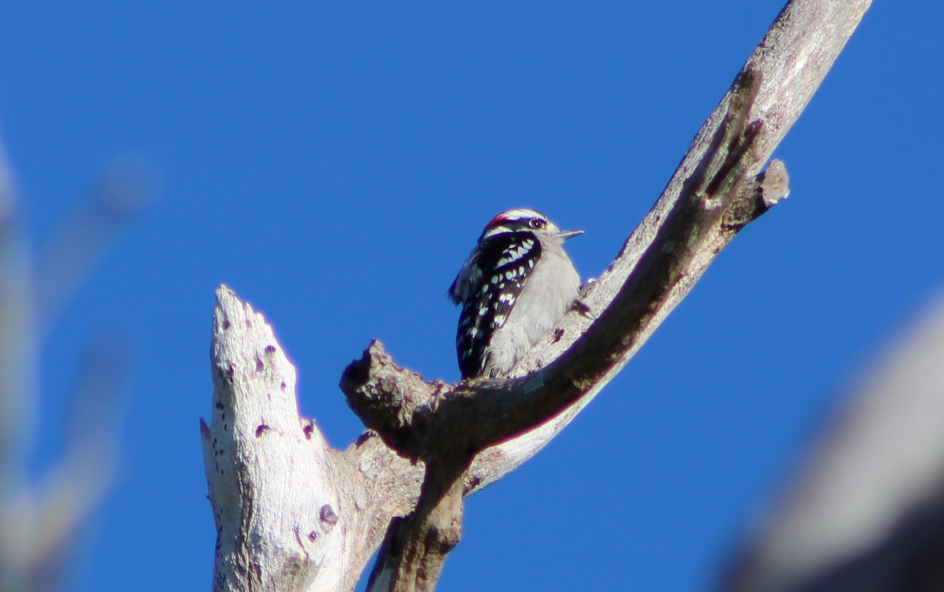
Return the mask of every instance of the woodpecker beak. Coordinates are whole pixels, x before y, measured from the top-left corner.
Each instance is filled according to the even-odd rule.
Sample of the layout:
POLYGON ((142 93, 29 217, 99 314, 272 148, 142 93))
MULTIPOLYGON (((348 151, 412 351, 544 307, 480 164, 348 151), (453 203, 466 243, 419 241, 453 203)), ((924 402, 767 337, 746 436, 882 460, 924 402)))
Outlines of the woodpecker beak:
POLYGON ((583 234, 585 232, 582 230, 563 230, 559 232, 558 236, 562 241, 566 241, 570 239, 579 235, 583 234))

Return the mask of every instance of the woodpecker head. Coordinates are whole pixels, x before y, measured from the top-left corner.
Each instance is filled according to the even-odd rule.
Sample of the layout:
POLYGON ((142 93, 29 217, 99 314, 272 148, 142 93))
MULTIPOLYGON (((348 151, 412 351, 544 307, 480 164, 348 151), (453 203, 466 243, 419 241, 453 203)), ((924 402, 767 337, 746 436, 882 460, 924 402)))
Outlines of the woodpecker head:
POLYGON ((526 231, 562 242, 581 234, 583 230, 561 230, 542 213, 536 210, 528 208, 518 208, 505 211, 497 215, 487 224, 480 237, 479 242, 500 234, 526 231))

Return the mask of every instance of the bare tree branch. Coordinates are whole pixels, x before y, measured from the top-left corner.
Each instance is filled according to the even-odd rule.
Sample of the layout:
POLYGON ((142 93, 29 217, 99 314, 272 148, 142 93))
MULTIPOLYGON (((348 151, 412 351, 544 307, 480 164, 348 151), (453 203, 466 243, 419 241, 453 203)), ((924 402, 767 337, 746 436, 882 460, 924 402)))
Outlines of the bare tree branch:
MULTIPOLYGON (((34 423, 34 410, 38 396, 35 380, 39 334, 34 318, 33 262, 21 228, 11 175, 2 146, 0 144, 0 592, 42 592, 58 589, 82 540, 78 531, 102 500, 111 483, 119 419, 119 399, 127 385, 130 369, 129 348, 109 337, 90 340, 73 397, 69 431, 61 459, 47 469, 40 484, 34 484, 27 468, 34 423)), ((45 270, 48 282, 70 288, 51 295, 58 305, 62 305, 98 253, 98 249, 45 270)), ((106 245, 118 224, 94 228, 94 243, 106 245)), ((51 241, 66 251, 78 245, 58 231, 51 241)), ((68 226, 73 235, 86 235, 85 217, 68 226)), ((109 195, 117 202, 127 198, 123 187, 117 187, 109 195)), ((105 183, 114 177, 106 174, 105 183)))
MULTIPOLYGON (((214 426, 204 430, 208 476, 219 535, 215 590, 281 589, 351 590, 359 572, 385 535, 387 539, 371 578, 371 590, 432 590, 446 555, 461 535, 462 497, 492 483, 535 454, 567 424, 623 366, 689 291, 718 253, 738 231, 788 194, 786 169, 777 161, 761 172, 779 142, 799 116, 871 2, 867 1, 794 0, 787 5, 693 142, 661 197, 624 245, 616 261, 583 295, 591 315, 570 314, 503 380, 478 380, 453 386, 432 382, 396 365, 377 341, 343 373, 341 386, 352 408, 371 430, 341 455, 319 445, 306 453, 316 458, 298 462, 290 445, 253 452, 254 430, 271 422, 276 405, 285 429, 271 430, 279 438, 298 441, 297 410, 291 388, 272 391, 273 385, 295 383, 292 367, 265 357, 269 345, 281 356, 271 332, 261 340, 247 329, 223 330, 218 320, 214 333, 214 426), (335 554, 328 553, 326 543, 295 542, 278 528, 302 531, 315 523, 310 508, 331 504, 338 525, 347 535, 335 554), (289 465, 294 472, 311 463, 325 465, 317 500, 284 485, 290 474, 268 475, 289 465), (263 504, 288 502, 287 511, 264 509, 263 504)), ((228 290, 220 289, 215 317, 252 318, 228 290)))
POLYGON ((688 180, 678 206, 669 212, 657 237, 613 301, 563 355, 550 365, 521 378, 509 380, 477 380, 448 389, 438 385, 427 401, 417 406, 417 398, 428 395, 431 384, 413 393, 407 389, 413 384, 388 381, 357 383, 365 377, 360 363, 351 364, 341 385, 355 412, 403 455, 431 460, 430 447, 457 449, 457 456, 471 455, 548 421, 596 385, 650 334, 657 312, 678 295, 676 288, 699 264, 699 259, 716 255, 719 242, 726 243, 733 234, 753 218, 721 223, 737 211, 753 215, 757 210, 759 179, 751 183, 743 177, 744 160, 750 158, 752 145, 761 128, 760 122, 746 123, 746 117, 760 84, 759 78, 749 71, 741 77, 730 112, 722 122, 705 157, 688 180))

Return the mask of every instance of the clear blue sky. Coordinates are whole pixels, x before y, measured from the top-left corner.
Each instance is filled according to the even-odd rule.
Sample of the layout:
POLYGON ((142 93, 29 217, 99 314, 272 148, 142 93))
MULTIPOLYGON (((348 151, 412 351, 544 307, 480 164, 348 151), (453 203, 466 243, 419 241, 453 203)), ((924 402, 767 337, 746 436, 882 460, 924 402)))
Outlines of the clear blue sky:
MULTIPOLYGON (((36 0, 0 3, 0 120, 28 213, 31 238, 38 244, 113 156, 131 153, 145 156, 160 174, 160 201, 131 226, 79 293, 43 351, 43 430, 36 461, 39 467, 56 454, 69 384, 82 342, 96 326, 118 317, 138 336, 140 351, 124 429, 119 483, 99 515, 73 589, 83 592, 209 590, 215 536, 206 491, 197 419, 210 416, 209 330, 214 288, 225 282, 267 315, 299 372, 302 411, 318 420, 333 446, 346 447, 362 429, 336 388, 342 368, 377 336, 398 360, 431 378, 458 379, 452 341, 457 314, 444 294, 486 220, 501 209, 528 205, 543 210, 562 226, 587 230, 568 246, 583 277, 598 275, 657 197, 694 135, 782 6, 782 0, 623 2, 328 3, 324 2, 71 2, 36 0)), ((771 492, 847 381, 944 280, 944 193, 940 180, 944 123, 944 9, 938 1, 876 2, 803 116, 777 151, 792 175, 792 196, 739 236, 630 365, 556 441, 520 470, 468 501, 464 540, 446 564, 441 590, 629 590, 682 592, 706 589, 752 514, 771 492)))

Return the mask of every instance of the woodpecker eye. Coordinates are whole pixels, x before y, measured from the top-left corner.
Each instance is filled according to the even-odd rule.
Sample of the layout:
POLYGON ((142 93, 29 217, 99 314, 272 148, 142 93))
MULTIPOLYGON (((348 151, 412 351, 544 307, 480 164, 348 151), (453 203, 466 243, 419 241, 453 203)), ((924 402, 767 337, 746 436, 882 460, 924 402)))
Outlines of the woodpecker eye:
POLYGON ((541 219, 535 218, 529 221, 529 226, 533 229, 542 229, 545 225, 545 221, 541 219))

